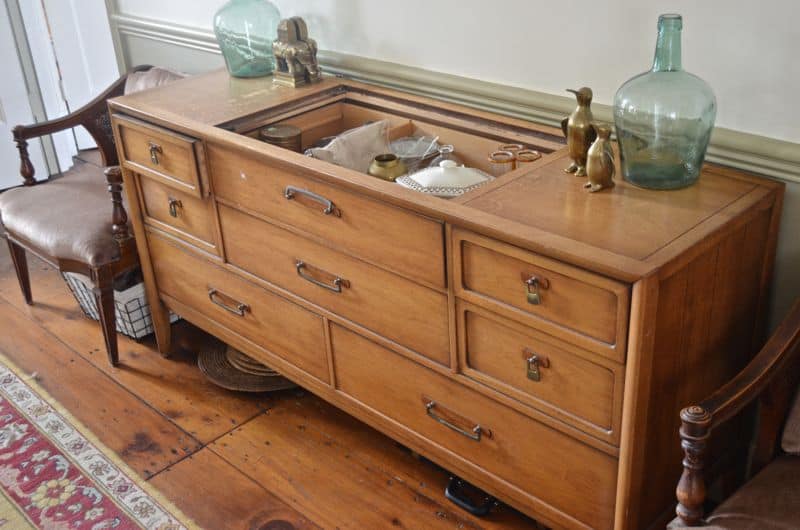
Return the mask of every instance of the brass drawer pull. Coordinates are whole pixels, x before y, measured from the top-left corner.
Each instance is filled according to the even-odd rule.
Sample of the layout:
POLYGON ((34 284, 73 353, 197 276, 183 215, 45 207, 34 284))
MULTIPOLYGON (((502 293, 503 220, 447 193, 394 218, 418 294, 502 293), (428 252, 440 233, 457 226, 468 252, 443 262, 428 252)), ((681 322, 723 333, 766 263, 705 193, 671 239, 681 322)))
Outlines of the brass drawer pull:
POLYGON ((214 288, 209 288, 208 292, 208 296, 211 302, 227 311, 243 317, 246 313, 250 311, 250 306, 242 302, 237 301, 228 295, 220 292, 214 288), (235 304, 232 306, 227 304, 220 298, 226 298, 235 304))
POLYGON ((322 213, 326 215, 333 215, 337 217, 341 217, 341 211, 336 207, 332 201, 320 195, 310 191, 292 186, 287 186, 284 191, 284 197, 288 200, 293 200, 298 195, 304 196, 323 205, 324 207, 322 213))
POLYGON ((491 438, 491 432, 476 424, 469 430, 458 425, 453 421, 468 422, 454 413, 442 408, 442 414, 438 414, 435 409, 438 407, 437 403, 433 400, 423 397, 423 401, 425 405, 427 415, 439 423, 474 441, 480 442, 483 435, 491 438))
POLYGON ((525 358, 527 371, 527 376, 530 380, 538 382, 541 380, 541 368, 550 368, 550 362, 548 358, 544 356, 534 353, 530 348, 523 348, 523 358, 525 358))
POLYGON ((182 208, 182 202, 178 199, 173 198, 168 196, 168 203, 169 213, 173 218, 177 218, 179 214, 178 209, 182 208))
POLYGON ((526 286, 526 295, 528 303, 534 305, 540 305, 542 302, 540 290, 549 289, 549 281, 545 278, 541 278, 534 275, 525 279, 523 276, 523 280, 526 286))
POLYGON ((157 144, 152 141, 148 141, 148 145, 151 162, 155 165, 160 165, 159 155, 163 154, 163 150, 161 146, 157 144))
POLYGON ((342 278, 317 268, 310 266, 301 260, 296 260, 295 266, 298 275, 304 279, 318 286, 337 293, 341 293, 343 288, 350 288, 350 282, 342 278), (330 284, 319 280, 310 274, 309 271, 316 271, 321 274, 329 276, 333 278, 330 284))

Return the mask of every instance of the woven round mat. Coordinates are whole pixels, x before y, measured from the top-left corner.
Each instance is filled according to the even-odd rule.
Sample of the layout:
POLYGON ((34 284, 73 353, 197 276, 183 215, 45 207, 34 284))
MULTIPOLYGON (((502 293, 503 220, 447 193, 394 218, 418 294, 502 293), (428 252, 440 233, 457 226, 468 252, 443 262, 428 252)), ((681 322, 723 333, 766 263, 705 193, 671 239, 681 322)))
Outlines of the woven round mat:
POLYGON ((198 356, 198 366, 210 381, 217 385, 227 389, 246 392, 261 392, 281 390, 296 387, 294 383, 283 377, 277 372, 240 352, 224 344, 213 344, 200 349, 198 356))

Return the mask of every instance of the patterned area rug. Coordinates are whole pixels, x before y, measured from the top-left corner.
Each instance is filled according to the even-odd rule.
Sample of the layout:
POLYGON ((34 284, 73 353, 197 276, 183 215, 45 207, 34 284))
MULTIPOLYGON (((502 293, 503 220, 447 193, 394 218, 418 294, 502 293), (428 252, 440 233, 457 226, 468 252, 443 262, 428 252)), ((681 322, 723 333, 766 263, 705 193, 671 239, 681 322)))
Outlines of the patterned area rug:
POLYGON ((30 377, 24 378, 8 359, 0 355, 0 492, 0 530, 34 529, 51 530, 95 530, 106 529, 189 530, 197 527, 124 464, 113 452, 102 446, 96 438, 61 407, 30 377))

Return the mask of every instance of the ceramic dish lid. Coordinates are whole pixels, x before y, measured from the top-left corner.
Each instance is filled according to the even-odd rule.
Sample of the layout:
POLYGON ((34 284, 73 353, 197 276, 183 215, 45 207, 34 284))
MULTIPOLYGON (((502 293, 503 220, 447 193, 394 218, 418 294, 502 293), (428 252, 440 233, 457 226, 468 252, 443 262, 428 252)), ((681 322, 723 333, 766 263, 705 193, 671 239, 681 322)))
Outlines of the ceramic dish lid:
POLYGON ((444 160, 436 167, 430 167, 396 179, 397 183, 407 188, 441 197, 450 198, 455 197, 479 187, 495 178, 477 169, 461 166, 451 160, 444 160))

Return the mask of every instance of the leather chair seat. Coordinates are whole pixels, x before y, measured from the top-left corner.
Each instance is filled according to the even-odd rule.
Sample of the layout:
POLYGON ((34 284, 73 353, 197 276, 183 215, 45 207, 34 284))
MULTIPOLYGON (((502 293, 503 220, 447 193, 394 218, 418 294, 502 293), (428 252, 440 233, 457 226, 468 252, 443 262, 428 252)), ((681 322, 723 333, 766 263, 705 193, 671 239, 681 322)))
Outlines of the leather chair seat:
POLYGON ((0 194, 0 221, 7 232, 50 257, 73 260, 97 266, 119 259, 119 247, 111 234, 111 222, 112 204, 105 176, 100 168, 87 163, 67 171, 62 177, 35 186, 15 188, 0 194))
POLYGON ((711 515, 706 518, 708 525, 702 529, 751 530, 792 530, 800 528, 800 457, 785 455, 777 458, 720 505, 711 515))

